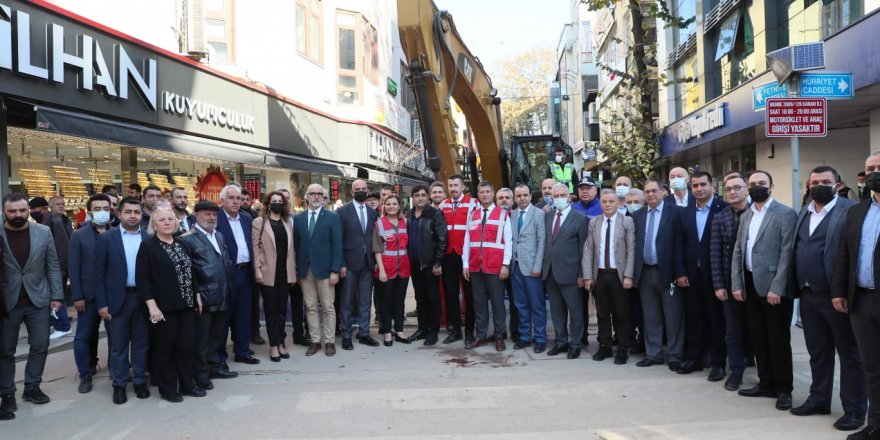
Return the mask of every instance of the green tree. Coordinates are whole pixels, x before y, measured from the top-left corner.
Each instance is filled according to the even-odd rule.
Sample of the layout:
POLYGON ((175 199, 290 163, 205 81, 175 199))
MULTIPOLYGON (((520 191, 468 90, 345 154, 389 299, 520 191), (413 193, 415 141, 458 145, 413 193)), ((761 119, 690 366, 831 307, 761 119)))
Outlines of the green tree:
POLYGON ((544 134, 547 127, 548 110, 547 99, 549 81, 556 70, 556 54, 554 50, 537 48, 525 51, 510 58, 501 61, 492 69, 491 76, 501 98, 502 121, 504 137, 508 140, 512 135, 535 134, 544 134))

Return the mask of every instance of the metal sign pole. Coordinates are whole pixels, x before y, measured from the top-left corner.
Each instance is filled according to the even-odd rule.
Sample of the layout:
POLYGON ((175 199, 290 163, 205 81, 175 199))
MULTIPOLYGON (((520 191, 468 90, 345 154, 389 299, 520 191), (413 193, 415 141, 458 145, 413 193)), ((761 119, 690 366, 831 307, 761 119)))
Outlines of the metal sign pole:
MULTIPOLYGON (((792 169, 792 207, 797 210, 800 206, 799 199, 800 186, 799 181, 799 136, 795 136, 791 139, 792 169)), ((793 74, 790 78, 789 90, 791 97, 797 97, 799 90, 799 77, 797 74, 793 74)))

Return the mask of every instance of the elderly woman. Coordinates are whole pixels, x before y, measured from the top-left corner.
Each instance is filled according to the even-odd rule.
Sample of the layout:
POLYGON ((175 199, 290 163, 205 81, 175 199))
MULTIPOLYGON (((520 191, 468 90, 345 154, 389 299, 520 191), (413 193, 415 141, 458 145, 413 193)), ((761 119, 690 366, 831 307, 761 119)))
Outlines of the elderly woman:
POLYGON ((183 400, 181 394, 196 397, 204 397, 206 392, 194 384, 194 373, 196 354, 197 315, 201 309, 201 298, 194 292, 191 261, 184 246, 175 237, 178 227, 176 216, 171 209, 163 206, 156 209, 151 217, 149 229, 155 234, 141 244, 137 257, 136 280, 139 292, 146 303, 150 319, 151 357, 152 373, 158 386, 161 397, 170 402, 179 402, 183 400))

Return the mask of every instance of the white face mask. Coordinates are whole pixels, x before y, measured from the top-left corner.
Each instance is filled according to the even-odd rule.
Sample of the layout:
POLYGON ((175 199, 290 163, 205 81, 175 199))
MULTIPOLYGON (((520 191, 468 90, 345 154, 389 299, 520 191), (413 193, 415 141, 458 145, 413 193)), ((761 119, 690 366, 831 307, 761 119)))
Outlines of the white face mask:
POLYGON ((92 214, 92 222, 97 225, 100 226, 106 225, 110 220, 110 213, 107 211, 97 211, 92 214))
POLYGON ((626 205, 628 210, 630 214, 632 214, 642 207, 642 205, 638 203, 630 203, 626 205))
POLYGON ((562 163, 563 159, 563 156, 559 155, 556 155, 555 158, 556 163, 562 163))
POLYGON ((682 177, 678 177, 670 179, 670 187, 674 190, 680 191, 686 189, 687 186, 686 179, 682 177))
POLYGON ((562 211, 566 209, 569 205, 569 201, 568 198, 557 198, 555 199, 554 200, 554 205, 558 211, 562 211))
POLYGON ((624 185, 620 185, 615 188, 617 197, 620 198, 625 198, 627 194, 628 194, 630 190, 629 186, 624 185))

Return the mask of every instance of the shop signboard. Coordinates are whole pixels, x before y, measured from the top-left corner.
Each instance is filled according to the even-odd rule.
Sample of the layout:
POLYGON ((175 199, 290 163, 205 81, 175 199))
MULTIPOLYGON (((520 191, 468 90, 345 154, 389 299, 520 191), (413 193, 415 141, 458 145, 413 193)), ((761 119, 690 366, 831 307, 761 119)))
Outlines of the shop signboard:
POLYGON ((218 167, 209 167, 203 175, 199 177, 196 186, 197 195, 199 200, 208 200, 221 205, 220 195, 221 191, 228 181, 226 174, 218 167))
POLYGON ((262 196, 261 191, 261 175, 245 175, 242 180, 242 187, 250 192, 251 199, 256 201, 260 200, 262 196))
POLYGON ((827 101, 823 98, 772 98, 767 101, 765 125, 765 136, 770 137, 823 137, 827 135, 827 101))

